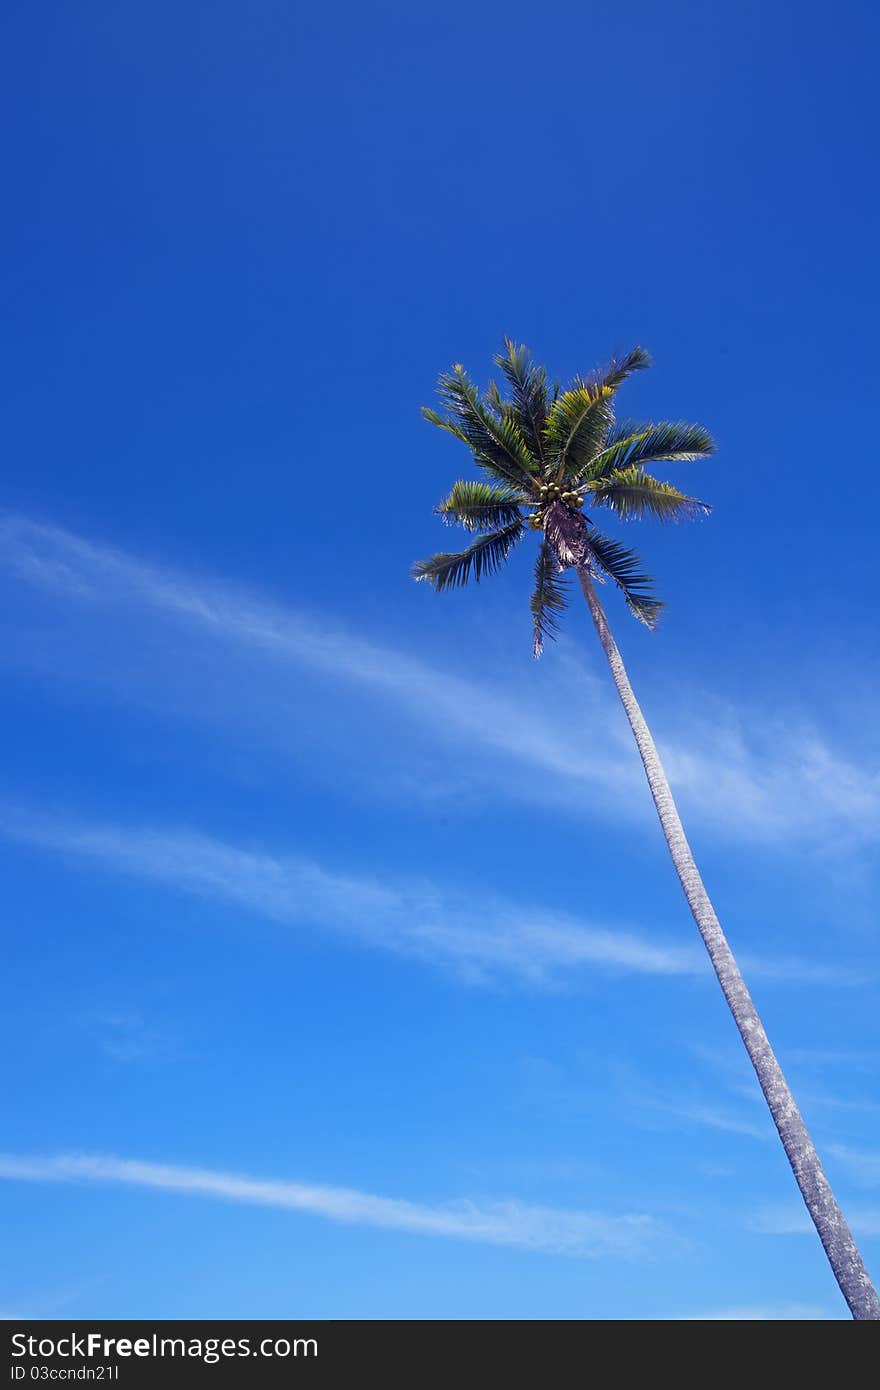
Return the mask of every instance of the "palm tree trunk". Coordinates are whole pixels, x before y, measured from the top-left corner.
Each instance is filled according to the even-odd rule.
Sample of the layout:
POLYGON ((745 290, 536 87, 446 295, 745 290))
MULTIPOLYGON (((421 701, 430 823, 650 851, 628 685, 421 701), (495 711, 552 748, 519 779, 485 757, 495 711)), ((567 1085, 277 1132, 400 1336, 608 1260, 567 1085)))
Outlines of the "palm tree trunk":
POLYGON ((652 795, 675 869, 759 1082, 804 1201, 854 1320, 880 1320, 880 1302, 765 1032, 734 957, 724 935, 697 868, 652 737, 633 692, 619 652, 596 592, 588 565, 577 564, 579 580, 640 753, 652 795))

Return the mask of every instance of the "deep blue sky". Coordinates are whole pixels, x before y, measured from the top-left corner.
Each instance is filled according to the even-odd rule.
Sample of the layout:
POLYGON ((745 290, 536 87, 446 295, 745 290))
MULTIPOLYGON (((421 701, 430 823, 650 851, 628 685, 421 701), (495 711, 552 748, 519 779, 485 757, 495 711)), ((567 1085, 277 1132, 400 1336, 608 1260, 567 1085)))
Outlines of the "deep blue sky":
POLYGON ((411 559, 449 543, 430 509, 468 459, 418 417, 440 371, 459 359, 483 382, 504 332, 523 340, 562 378, 640 341, 657 363, 620 395, 624 415, 702 419, 718 437, 718 459, 674 474, 716 510, 691 528, 630 530, 670 606, 653 637, 608 604, 643 704, 661 742, 708 884, 875 1275, 880 1273, 876 910, 880 822, 874 393, 879 199, 869 170, 879 21, 868 5, 543 5, 528 19, 499 4, 311 6, 221 2, 22 7, 6 21, 0 88, 6 140, 2 237, 2 845, 10 968, 3 974, 4 1222, 9 1248, 0 1311, 36 1316, 665 1317, 728 1315, 838 1317, 842 1309, 675 884, 587 616, 573 609, 562 641, 532 663, 527 609, 531 556, 473 592, 437 598, 406 578, 411 559))

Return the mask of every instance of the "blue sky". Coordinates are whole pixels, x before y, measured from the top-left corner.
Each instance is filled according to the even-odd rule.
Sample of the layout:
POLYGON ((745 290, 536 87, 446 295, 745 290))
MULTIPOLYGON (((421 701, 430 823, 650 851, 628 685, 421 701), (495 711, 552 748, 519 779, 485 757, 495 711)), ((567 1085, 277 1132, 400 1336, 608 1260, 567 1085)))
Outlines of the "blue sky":
POLYGON ((430 510, 468 459, 418 417, 440 371, 459 359, 482 381, 504 332, 524 341, 563 378, 639 341, 657 362, 620 395, 626 415, 704 420, 719 440, 717 459, 674 475, 716 509, 692 527, 629 529, 669 604, 661 629, 648 635, 609 597, 609 611, 722 920, 874 1275, 880 1274, 880 1115, 876 914, 880 801, 873 440, 876 190, 865 172, 879 22, 867 5, 812 6, 546 5, 528 19, 499 4, 314 8, 259 1, 22 9, 8 21, 0 90, 9 142, 3 243, 2 717, 5 740, 0 839, 7 908, 0 1197, 8 1250, 0 1312, 36 1317, 839 1318, 844 1312, 666 858, 638 761, 585 612, 572 608, 562 640, 531 661, 528 557, 472 592, 438 598, 407 579, 409 562, 448 541, 430 510))

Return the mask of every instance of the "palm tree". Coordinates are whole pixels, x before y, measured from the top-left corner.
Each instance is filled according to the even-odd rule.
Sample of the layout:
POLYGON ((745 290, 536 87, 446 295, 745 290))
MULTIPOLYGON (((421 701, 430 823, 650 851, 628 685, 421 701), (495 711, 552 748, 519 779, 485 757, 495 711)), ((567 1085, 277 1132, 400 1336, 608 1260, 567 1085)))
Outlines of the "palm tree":
POLYGON ((549 384, 545 370, 534 363, 527 349, 505 338, 504 351, 494 358, 507 383, 505 396, 494 381, 482 395, 459 363, 438 384, 444 413, 425 408, 424 417, 465 444, 484 479, 458 481, 436 511, 448 524, 458 523, 477 538, 462 552, 437 554, 413 566, 413 576, 443 592, 495 573, 530 529, 540 534, 531 604, 535 656, 540 655, 545 637, 554 635, 567 599, 565 580, 569 571, 575 571, 635 739, 674 867, 764 1095, 798 1185, 841 1290, 855 1320, 880 1320, 880 1303, 704 887, 652 737, 636 699, 595 587, 609 578, 618 586, 632 614, 651 629, 662 607, 635 553, 596 528, 582 508, 607 508, 625 520, 652 516, 663 523, 708 512, 708 506, 649 474, 645 465, 701 459, 715 452, 711 436, 701 425, 682 423, 641 424, 615 422, 613 403, 617 390, 630 375, 651 365, 647 353, 638 347, 592 375, 576 377, 567 391, 549 384))

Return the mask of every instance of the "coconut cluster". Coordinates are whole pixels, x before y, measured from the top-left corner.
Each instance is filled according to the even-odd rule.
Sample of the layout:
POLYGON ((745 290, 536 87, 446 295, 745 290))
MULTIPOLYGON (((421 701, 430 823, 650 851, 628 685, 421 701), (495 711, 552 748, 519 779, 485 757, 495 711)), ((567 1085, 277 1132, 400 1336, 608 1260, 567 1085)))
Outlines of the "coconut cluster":
MULTIPOLYGON (((558 501, 573 509, 582 509, 584 504, 584 498, 574 490, 563 490, 558 483, 541 484, 540 491, 540 507, 542 508, 558 501)), ((530 516, 529 523, 531 529, 536 530, 543 529, 544 523, 543 511, 539 510, 530 516)))
POLYGON ((558 483, 542 484, 540 491, 541 503, 550 503, 556 501, 561 501, 568 506, 580 509, 584 504, 583 497, 574 490, 563 491, 558 483))

